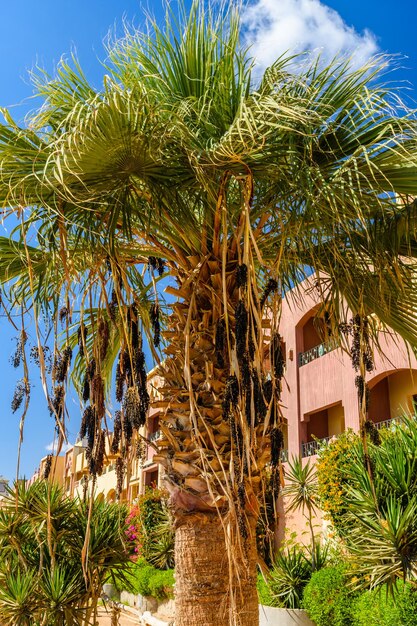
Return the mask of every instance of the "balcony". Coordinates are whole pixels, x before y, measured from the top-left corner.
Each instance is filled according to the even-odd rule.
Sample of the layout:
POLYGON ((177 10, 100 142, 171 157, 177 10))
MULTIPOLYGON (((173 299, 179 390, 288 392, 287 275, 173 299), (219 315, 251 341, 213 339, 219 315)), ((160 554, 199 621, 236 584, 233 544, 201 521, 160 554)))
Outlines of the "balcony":
POLYGON ((321 447, 328 442, 336 437, 336 435, 332 435, 321 439, 316 439, 302 444, 301 448, 302 456, 303 458, 312 456, 317 454, 321 447))
MULTIPOLYGON (((327 437, 313 440, 302 444, 301 449, 303 458, 311 456, 318 454, 319 451, 323 445, 329 442, 333 439, 337 438, 337 435, 333 435, 327 437)), ((379 430, 401 424, 401 417, 392 418, 374 423, 375 428, 379 430)), ((283 461, 287 459, 282 458, 283 461)))
POLYGON ((377 430, 383 429, 384 428, 388 428, 395 425, 400 424, 402 418, 398 417, 396 418, 392 418, 388 419, 378 422, 374 422, 374 425, 377 430))
POLYGON ((298 354, 298 363, 299 367, 307 364, 315 360, 336 349, 337 345, 333 342, 328 342, 326 343, 322 343, 304 352, 298 354))
POLYGON ((161 432, 162 431, 158 430, 154 432, 149 434, 148 435, 147 437, 148 441, 153 442, 157 440, 161 437, 161 432))

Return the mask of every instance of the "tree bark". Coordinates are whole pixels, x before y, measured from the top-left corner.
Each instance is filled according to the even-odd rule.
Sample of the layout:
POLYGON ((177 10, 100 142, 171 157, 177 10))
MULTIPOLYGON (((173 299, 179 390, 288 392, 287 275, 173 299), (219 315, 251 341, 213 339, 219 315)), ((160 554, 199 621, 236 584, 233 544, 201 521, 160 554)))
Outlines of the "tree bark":
POLYGON ((231 571, 225 541, 225 530, 218 513, 196 513, 176 518, 177 524, 175 543, 176 575, 175 590, 175 626, 257 626, 259 622, 258 600, 256 586, 256 548, 255 519, 249 521, 248 537, 241 540, 241 549, 234 549, 232 569, 231 571))

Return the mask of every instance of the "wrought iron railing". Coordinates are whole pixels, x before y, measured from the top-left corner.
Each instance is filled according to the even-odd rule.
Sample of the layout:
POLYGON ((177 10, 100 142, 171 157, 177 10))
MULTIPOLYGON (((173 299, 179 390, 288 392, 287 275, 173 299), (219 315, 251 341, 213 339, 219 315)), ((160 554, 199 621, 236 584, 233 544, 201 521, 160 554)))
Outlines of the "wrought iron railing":
POLYGON ((383 428, 389 427, 399 422, 398 418, 392 418, 378 422, 374 422, 374 424, 375 428, 379 430, 383 428))
POLYGON ((312 456, 317 454, 321 447, 335 437, 335 434, 326 438, 318 439, 308 442, 302 443, 302 458, 312 456))
POLYGON ((159 439, 161 435, 161 431, 159 430, 149 434, 148 435, 147 439, 151 442, 155 441, 159 439))
MULTIPOLYGON (((302 457, 308 457, 317 454, 320 449, 324 444, 337 437, 337 435, 333 435, 328 437, 320 439, 316 439, 310 442, 302 443, 302 457)), ((400 424, 401 420, 401 417, 395 417, 397 418, 392 418, 378 422, 374 422, 375 428, 379 430, 384 428, 388 428, 392 426, 400 424)))
POLYGON ((298 363, 299 367, 303 366, 332 351, 338 347, 334 342, 326 342, 318 345, 304 352, 298 354, 298 363))

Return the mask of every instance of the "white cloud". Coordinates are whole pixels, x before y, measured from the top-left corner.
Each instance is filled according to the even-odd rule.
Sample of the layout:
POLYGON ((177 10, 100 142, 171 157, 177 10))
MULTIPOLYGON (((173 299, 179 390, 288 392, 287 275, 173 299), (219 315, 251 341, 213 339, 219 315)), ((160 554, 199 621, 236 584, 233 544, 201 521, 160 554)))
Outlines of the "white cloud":
MULTIPOLYGON (((56 453, 56 442, 52 442, 45 446, 45 450, 50 453, 56 453)), ((73 445, 69 443, 65 444, 64 442, 61 449, 61 453, 64 453, 69 450, 72 446, 73 445)))
POLYGON ((250 46, 250 53, 256 60, 260 72, 270 65, 282 54, 289 51, 290 53, 308 51, 319 53, 326 62, 340 54, 353 55, 355 65, 362 64, 378 51, 376 38, 369 30, 359 33, 352 27, 345 23, 339 13, 317 0, 257 0, 245 6, 242 16, 246 42, 250 46))

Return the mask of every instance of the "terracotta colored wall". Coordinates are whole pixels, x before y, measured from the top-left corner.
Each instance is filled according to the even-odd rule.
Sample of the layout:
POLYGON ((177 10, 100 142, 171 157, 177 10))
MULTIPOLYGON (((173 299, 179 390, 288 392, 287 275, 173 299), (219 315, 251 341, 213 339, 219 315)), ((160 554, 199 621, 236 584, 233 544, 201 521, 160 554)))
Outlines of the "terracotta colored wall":
MULTIPOLYGON (((304 298, 295 303, 291 297, 284 298, 280 329, 281 335, 286 344, 287 362, 282 399, 282 409, 288 423, 288 455, 299 455, 302 441, 308 441, 308 437, 313 431, 316 436, 326 436, 323 424, 321 434, 312 419, 318 421, 327 415, 328 436, 336 435, 348 428, 359 429, 359 418, 357 392, 355 385, 356 372, 352 368, 350 357, 340 350, 335 350, 299 367, 297 354, 318 344, 311 316, 317 309, 319 303, 317 293, 307 282, 304 298)), ((417 359, 408 353, 400 338, 384 333, 380 338, 381 352, 375 355, 375 370, 367 377, 371 388, 380 383, 375 389, 372 410, 378 420, 401 415, 405 410, 412 411, 412 396, 417 393, 417 359)), ((285 515, 281 504, 281 521, 279 535, 283 534, 285 527, 295 530, 301 536, 306 527, 306 521, 301 512, 285 515)), ((316 522, 320 528, 326 525, 319 516, 316 522)), ((313 462, 316 457, 309 457, 313 462)))
MULTIPOLYGON (((335 350, 299 367, 298 362, 298 354, 304 350, 304 336, 305 326, 307 340, 313 339, 311 315, 316 312, 319 304, 317 293, 306 280, 306 291, 303 299, 296 302, 290 297, 284 298, 280 331, 286 346, 287 359, 284 386, 282 396, 282 409, 288 423, 288 445, 290 454, 299 454, 301 442, 306 440, 308 432, 308 415, 328 409, 329 435, 340 433, 343 429, 352 428, 358 431, 359 421, 357 394, 355 383, 355 373, 352 367, 349 356, 340 350, 335 350)), ((400 414, 399 406, 408 407, 411 411, 411 396, 417 392, 417 371, 413 379, 405 374, 400 374, 398 370, 405 370, 409 374, 411 368, 417 370, 417 362, 414 356, 409 355, 400 339, 384 333, 380 338, 381 353, 375 354, 375 369, 369 377, 370 386, 374 385, 389 374, 388 384, 391 415, 400 414)))

